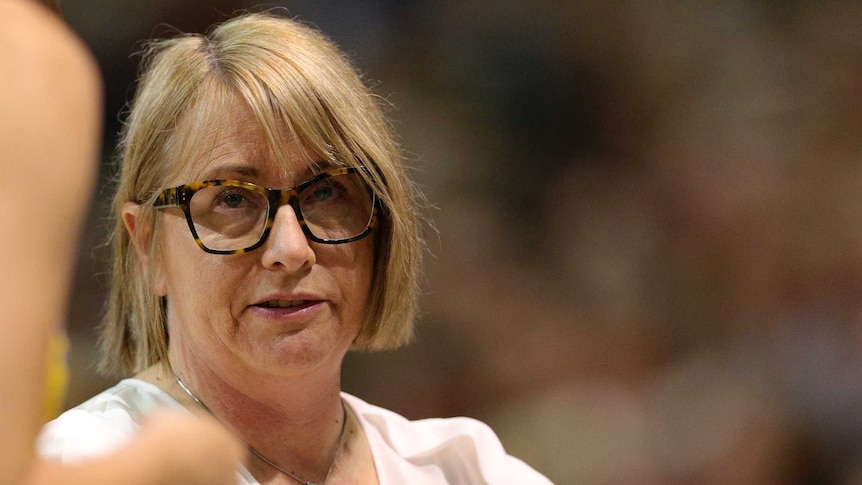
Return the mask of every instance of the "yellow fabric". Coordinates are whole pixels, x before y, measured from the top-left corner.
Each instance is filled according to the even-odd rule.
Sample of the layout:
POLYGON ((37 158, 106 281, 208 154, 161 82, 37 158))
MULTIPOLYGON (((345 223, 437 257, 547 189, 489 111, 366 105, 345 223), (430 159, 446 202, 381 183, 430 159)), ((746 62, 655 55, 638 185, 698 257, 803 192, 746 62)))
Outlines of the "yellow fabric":
POLYGON ((57 331, 49 342, 47 357, 48 361, 46 367, 43 416, 46 422, 57 417, 62 412, 69 379, 69 372, 67 362, 67 356, 69 348, 69 341, 64 332, 57 331))

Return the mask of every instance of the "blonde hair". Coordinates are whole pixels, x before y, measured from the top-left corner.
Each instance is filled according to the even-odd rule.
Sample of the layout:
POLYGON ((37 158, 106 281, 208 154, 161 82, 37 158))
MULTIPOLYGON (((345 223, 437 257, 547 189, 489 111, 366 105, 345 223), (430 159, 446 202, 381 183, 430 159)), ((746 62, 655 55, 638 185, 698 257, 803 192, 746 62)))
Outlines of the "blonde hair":
POLYGON ((258 121, 277 160, 283 162, 282 146, 294 142, 336 164, 367 167, 366 179, 383 204, 375 236, 375 266, 369 308, 352 348, 365 350, 395 348, 408 342, 413 332, 422 248, 416 206, 418 195, 407 173, 399 148, 378 101, 343 54, 320 33, 292 19, 259 13, 242 15, 217 26, 207 35, 183 35, 150 43, 144 55, 144 69, 120 140, 119 155, 120 171, 114 203, 112 285, 101 335, 102 359, 99 370, 112 374, 132 374, 160 361, 167 362, 167 324, 163 299, 154 294, 121 218, 123 204, 130 201, 142 204, 138 221, 151 229, 149 236, 151 258, 156 256, 157 217, 149 202, 182 167, 176 155, 186 142, 193 145, 195 137, 189 135, 200 116, 218 117, 217 109, 227 96, 234 95, 243 100, 258 121))

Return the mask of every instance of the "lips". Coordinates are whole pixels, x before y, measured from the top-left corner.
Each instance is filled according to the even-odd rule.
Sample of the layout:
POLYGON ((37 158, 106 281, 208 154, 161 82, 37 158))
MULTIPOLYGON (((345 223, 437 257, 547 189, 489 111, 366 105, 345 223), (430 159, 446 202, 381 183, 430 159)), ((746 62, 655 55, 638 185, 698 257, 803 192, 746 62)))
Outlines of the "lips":
POLYGON ((303 306, 307 304, 309 300, 268 300, 256 305, 265 308, 290 308, 294 307, 303 306))
POLYGON ((273 296, 262 299, 251 306, 264 314, 272 316, 284 316, 296 314, 305 314, 307 310, 315 307, 324 301, 309 295, 273 295, 273 296))

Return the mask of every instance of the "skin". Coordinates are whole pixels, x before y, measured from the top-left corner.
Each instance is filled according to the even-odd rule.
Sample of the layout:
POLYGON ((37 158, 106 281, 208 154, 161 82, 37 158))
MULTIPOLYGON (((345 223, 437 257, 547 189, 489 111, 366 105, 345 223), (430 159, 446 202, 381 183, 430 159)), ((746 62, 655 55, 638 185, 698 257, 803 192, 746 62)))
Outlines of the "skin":
MULTIPOLYGON (((151 272, 154 292, 167 298, 167 314, 170 337, 169 357, 172 369, 232 431, 276 462, 287 465, 304 479, 323 480, 344 420, 339 392, 341 362, 359 330, 370 295, 374 259, 373 236, 348 244, 330 245, 311 243, 304 234, 290 205, 280 207, 270 235, 262 247, 248 253, 236 255, 212 255, 201 250, 194 241, 180 208, 165 209, 157 220, 159 238, 155 259, 149 260, 149 228, 138 225, 140 206, 127 202, 123 216, 146 270, 151 272), (294 308, 267 308, 260 303, 276 300, 302 301, 294 308)), ((173 186, 205 179, 237 179, 269 187, 290 188, 315 174, 307 162, 315 160, 299 145, 288 146, 289 170, 282 170, 275 162, 263 134, 247 108, 236 99, 227 108, 224 118, 207 128, 198 158, 166 185, 173 186)), ((173 377, 163 368, 150 370, 139 377, 154 382, 183 402, 190 401, 173 383, 173 377)), ((339 460, 360 456, 366 472, 374 469, 363 437, 350 453, 339 454, 339 460)), ((249 468, 258 479, 287 480, 254 459, 249 468)), ((361 437, 358 427, 351 423, 349 437, 361 437)))
POLYGON ((101 87, 94 61, 78 39, 54 15, 33 3, 15 0, 0 0, 0 137, 2 173, 6 180, 4 203, 0 205, 0 256, 4 273, 0 295, 4 316, 0 324, 0 383, 5 395, 0 401, 0 483, 72 485, 128 484, 151 485, 174 483, 227 485, 235 483, 234 464, 243 457, 244 449, 214 420, 175 414, 159 414, 143 425, 140 438, 109 456, 71 467, 40 461, 34 455, 34 439, 41 424, 47 342, 64 318, 79 235, 95 177, 101 122, 101 87))
MULTIPOLYGON (((0 244, 4 273, 0 302, 3 306, 2 335, 17 337, 0 339, 0 379, 7 395, 15 398, 0 400, 3 438, 0 442, 0 455, 11 464, 26 463, 30 458, 33 438, 38 430, 39 411, 42 407, 42 383, 48 338, 63 319, 69 281, 73 270, 75 245, 68 242, 77 240, 94 173, 99 116, 98 77, 91 59, 64 26, 47 12, 33 4, 5 0, 0 3, 0 133, 5 199, 0 208, 0 229, 5 236, 0 244), (62 197, 43 197, 40 190, 62 188, 62 197)), ((1 483, 14 483, 15 479, 0 479, 1 483)), ((0 476, 10 469, 2 465, 0 476)), ((11 477, 21 476, 19 468, 11 477)))

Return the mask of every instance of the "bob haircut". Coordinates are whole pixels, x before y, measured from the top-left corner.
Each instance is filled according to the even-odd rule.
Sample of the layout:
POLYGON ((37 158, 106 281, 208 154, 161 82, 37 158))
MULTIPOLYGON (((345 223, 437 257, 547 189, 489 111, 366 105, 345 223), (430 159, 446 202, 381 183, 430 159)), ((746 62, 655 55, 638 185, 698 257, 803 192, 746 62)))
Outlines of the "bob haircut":
POLYGON ((356 350, 390 349, 407 344, 413 333, 422 247, 417 206, 419 195, 407 174, 400 150, 379 103, 346 57, 322 34, 294 20, 267 13, 246 13, 217 26, 206 35, 184 34, 171 39, 151 41, 144 50, 141 75, 128 117, 122 131, 118 150, 119 176, 113 205, 112 282, 106 313, 101 328, 101 372, 122 376, 138 372, 159 361, 167 362, 168 330, 165 308, 170 303, 152 292, 150 280, 122 220, 122 206, 129 201, 141 204, 138 222, 148 229, 149 257, 158 258, 158 214, 151 204, 167 183, 188 168, 195 155, 205 154, 199 125, 218 118, 228 100, 242 100, 262 128, 276 163, 289 170, 283 147, 294 142, 332 165, 367 168, 360 171, 381 202, 375 233, 375 262, 371 293, 364 320, 352 347, 356 350))

